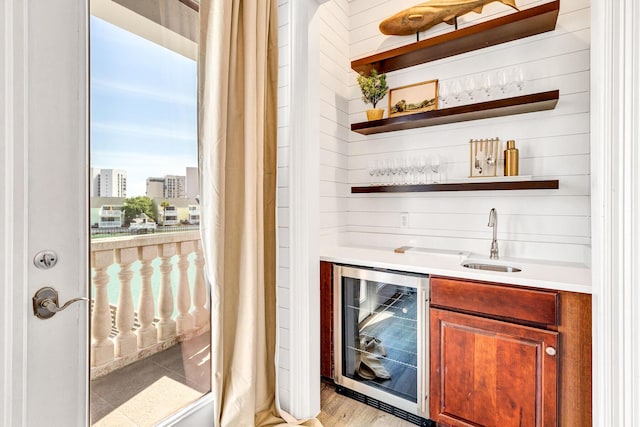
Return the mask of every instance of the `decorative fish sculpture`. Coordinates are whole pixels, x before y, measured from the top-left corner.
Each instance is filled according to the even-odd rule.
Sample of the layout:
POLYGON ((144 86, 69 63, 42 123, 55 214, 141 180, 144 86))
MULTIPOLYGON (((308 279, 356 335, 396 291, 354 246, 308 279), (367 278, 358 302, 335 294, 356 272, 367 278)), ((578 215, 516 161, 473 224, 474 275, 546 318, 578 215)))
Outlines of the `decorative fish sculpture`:
POLYGON ((379 28, 382 33, 386 35, 409 35, 424 31, 442 22, 453 25, 456 18, 472 11, 477 13, 481 13, 484 6, 490 3, 497 1, 518 10, 515 0, 431 0, 404 10, 386 19, 380 23, 379 28))

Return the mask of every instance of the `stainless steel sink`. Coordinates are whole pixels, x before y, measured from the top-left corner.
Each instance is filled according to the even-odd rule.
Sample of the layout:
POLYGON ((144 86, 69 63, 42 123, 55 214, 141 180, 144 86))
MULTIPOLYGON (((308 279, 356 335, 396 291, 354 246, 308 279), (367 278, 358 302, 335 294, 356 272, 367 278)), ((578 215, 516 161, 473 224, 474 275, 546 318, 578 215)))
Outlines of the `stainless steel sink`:
POLYGON ((462 266, 466 268, 481 270, 500 272, 519 272, 522 270, 520 268, 505 265, 493 264, 487 264, 471 262, 463 263, 462 266))

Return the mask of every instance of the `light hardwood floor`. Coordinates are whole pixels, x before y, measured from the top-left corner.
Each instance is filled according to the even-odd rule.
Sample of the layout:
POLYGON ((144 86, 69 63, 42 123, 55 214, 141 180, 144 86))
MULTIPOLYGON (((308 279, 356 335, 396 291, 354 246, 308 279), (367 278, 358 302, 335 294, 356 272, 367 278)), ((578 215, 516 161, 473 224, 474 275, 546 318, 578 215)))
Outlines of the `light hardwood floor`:
POLYGON ((335 386, 322 381, 321 386, 321 411, 317 418, 320 420, 325 427, 416 427, 415 425, 402 420, 398 418, 352 399, 341 395, 335 392, 335 386))

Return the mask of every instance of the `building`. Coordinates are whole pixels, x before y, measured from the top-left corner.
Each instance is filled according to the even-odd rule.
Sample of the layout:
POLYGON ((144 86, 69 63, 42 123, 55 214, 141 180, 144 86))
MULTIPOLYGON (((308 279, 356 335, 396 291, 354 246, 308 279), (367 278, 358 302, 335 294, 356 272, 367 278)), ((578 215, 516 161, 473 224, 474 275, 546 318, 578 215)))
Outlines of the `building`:
POLYGON ((100 227, 120 227, 124 222, 124 214, 122 210, 125 198, 111 197, 90 197, 90 226, 95 228, 100 227))
POLYGON ((188 205, 188 223, 196 225, 200 223, 200 213, 199 206, 197 205, 188 205))
POLYGON ((124 213, 122 205, 101 205, 99 212, 99 217, 98 226, 101 228, 117 228, 122 227, 124 220, 124 213))
POLYGON ((178 208, 174 205, 171 205, 163 207, 158 205, 158 211, 159 223, 164 226, 178 225, 180 222, 178 211, 178 208))
POLYGON ((186 176, 169 175, 162 177, 149 177, 146 181, 146 195, 151 198, 182 198, 187 197, 185 189, 186 187, 186 176))
POLYGON ((198 206, 195 199, 187 198, 183 197, 179 198, 166 198, 158 197, 153 199, 154 209, 157 214, 158 219, 157 223, 162 226, 169 226, 183 224, 190 224, 192 225, 199 224, 200 215, 198 206), (164 209, 162 205, 164 203, 168 204, 164 209))
POLYGON ((100 173, 100 169, 96 168, 91 168, 90 171, 90 196, 93 197, 100 197, 100 184, 101 178, 100 173))
POLYGON ((185 187, 185 183, 186 179, 185 176, 167 175, 165 179, 164 198, 182 198, 186 197, 185 187))
POLYGON ((186 195, 185 197, 190 198, 197 198, 200 193, 199 184, 199 175, 197 167, 186 167, 186 181, 185 185, 186 185, 185 189, 186 195))
POLYGON ((127 197, 127 174, 125 170, 113 169, 107 169, 91 168, 91 180, 90 193, 92 197, 127 197))
POLYGON ((146 179, 146 196, 153 198, 160 198, 164 197, 165 178, 157 178, 151 177, 146 179))

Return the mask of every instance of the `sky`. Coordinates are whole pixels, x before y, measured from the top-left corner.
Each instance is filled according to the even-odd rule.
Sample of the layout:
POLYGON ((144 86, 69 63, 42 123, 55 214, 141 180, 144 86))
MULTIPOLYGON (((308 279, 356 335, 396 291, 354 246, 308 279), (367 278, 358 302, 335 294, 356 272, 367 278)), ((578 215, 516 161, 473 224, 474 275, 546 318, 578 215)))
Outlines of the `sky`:
POLYGON ((121 169, 127 171, 127 197, 144 195, 146 191, 146 178, 151 177, 161 177, 165 175, 186 175, 185 167, 197 167, 197 73, 196 62, 192 60, 104 21, 92 16, 90 24, 91 68, 91 118, 90 122, 91 148, 91 164, 92 168, 121 169))

